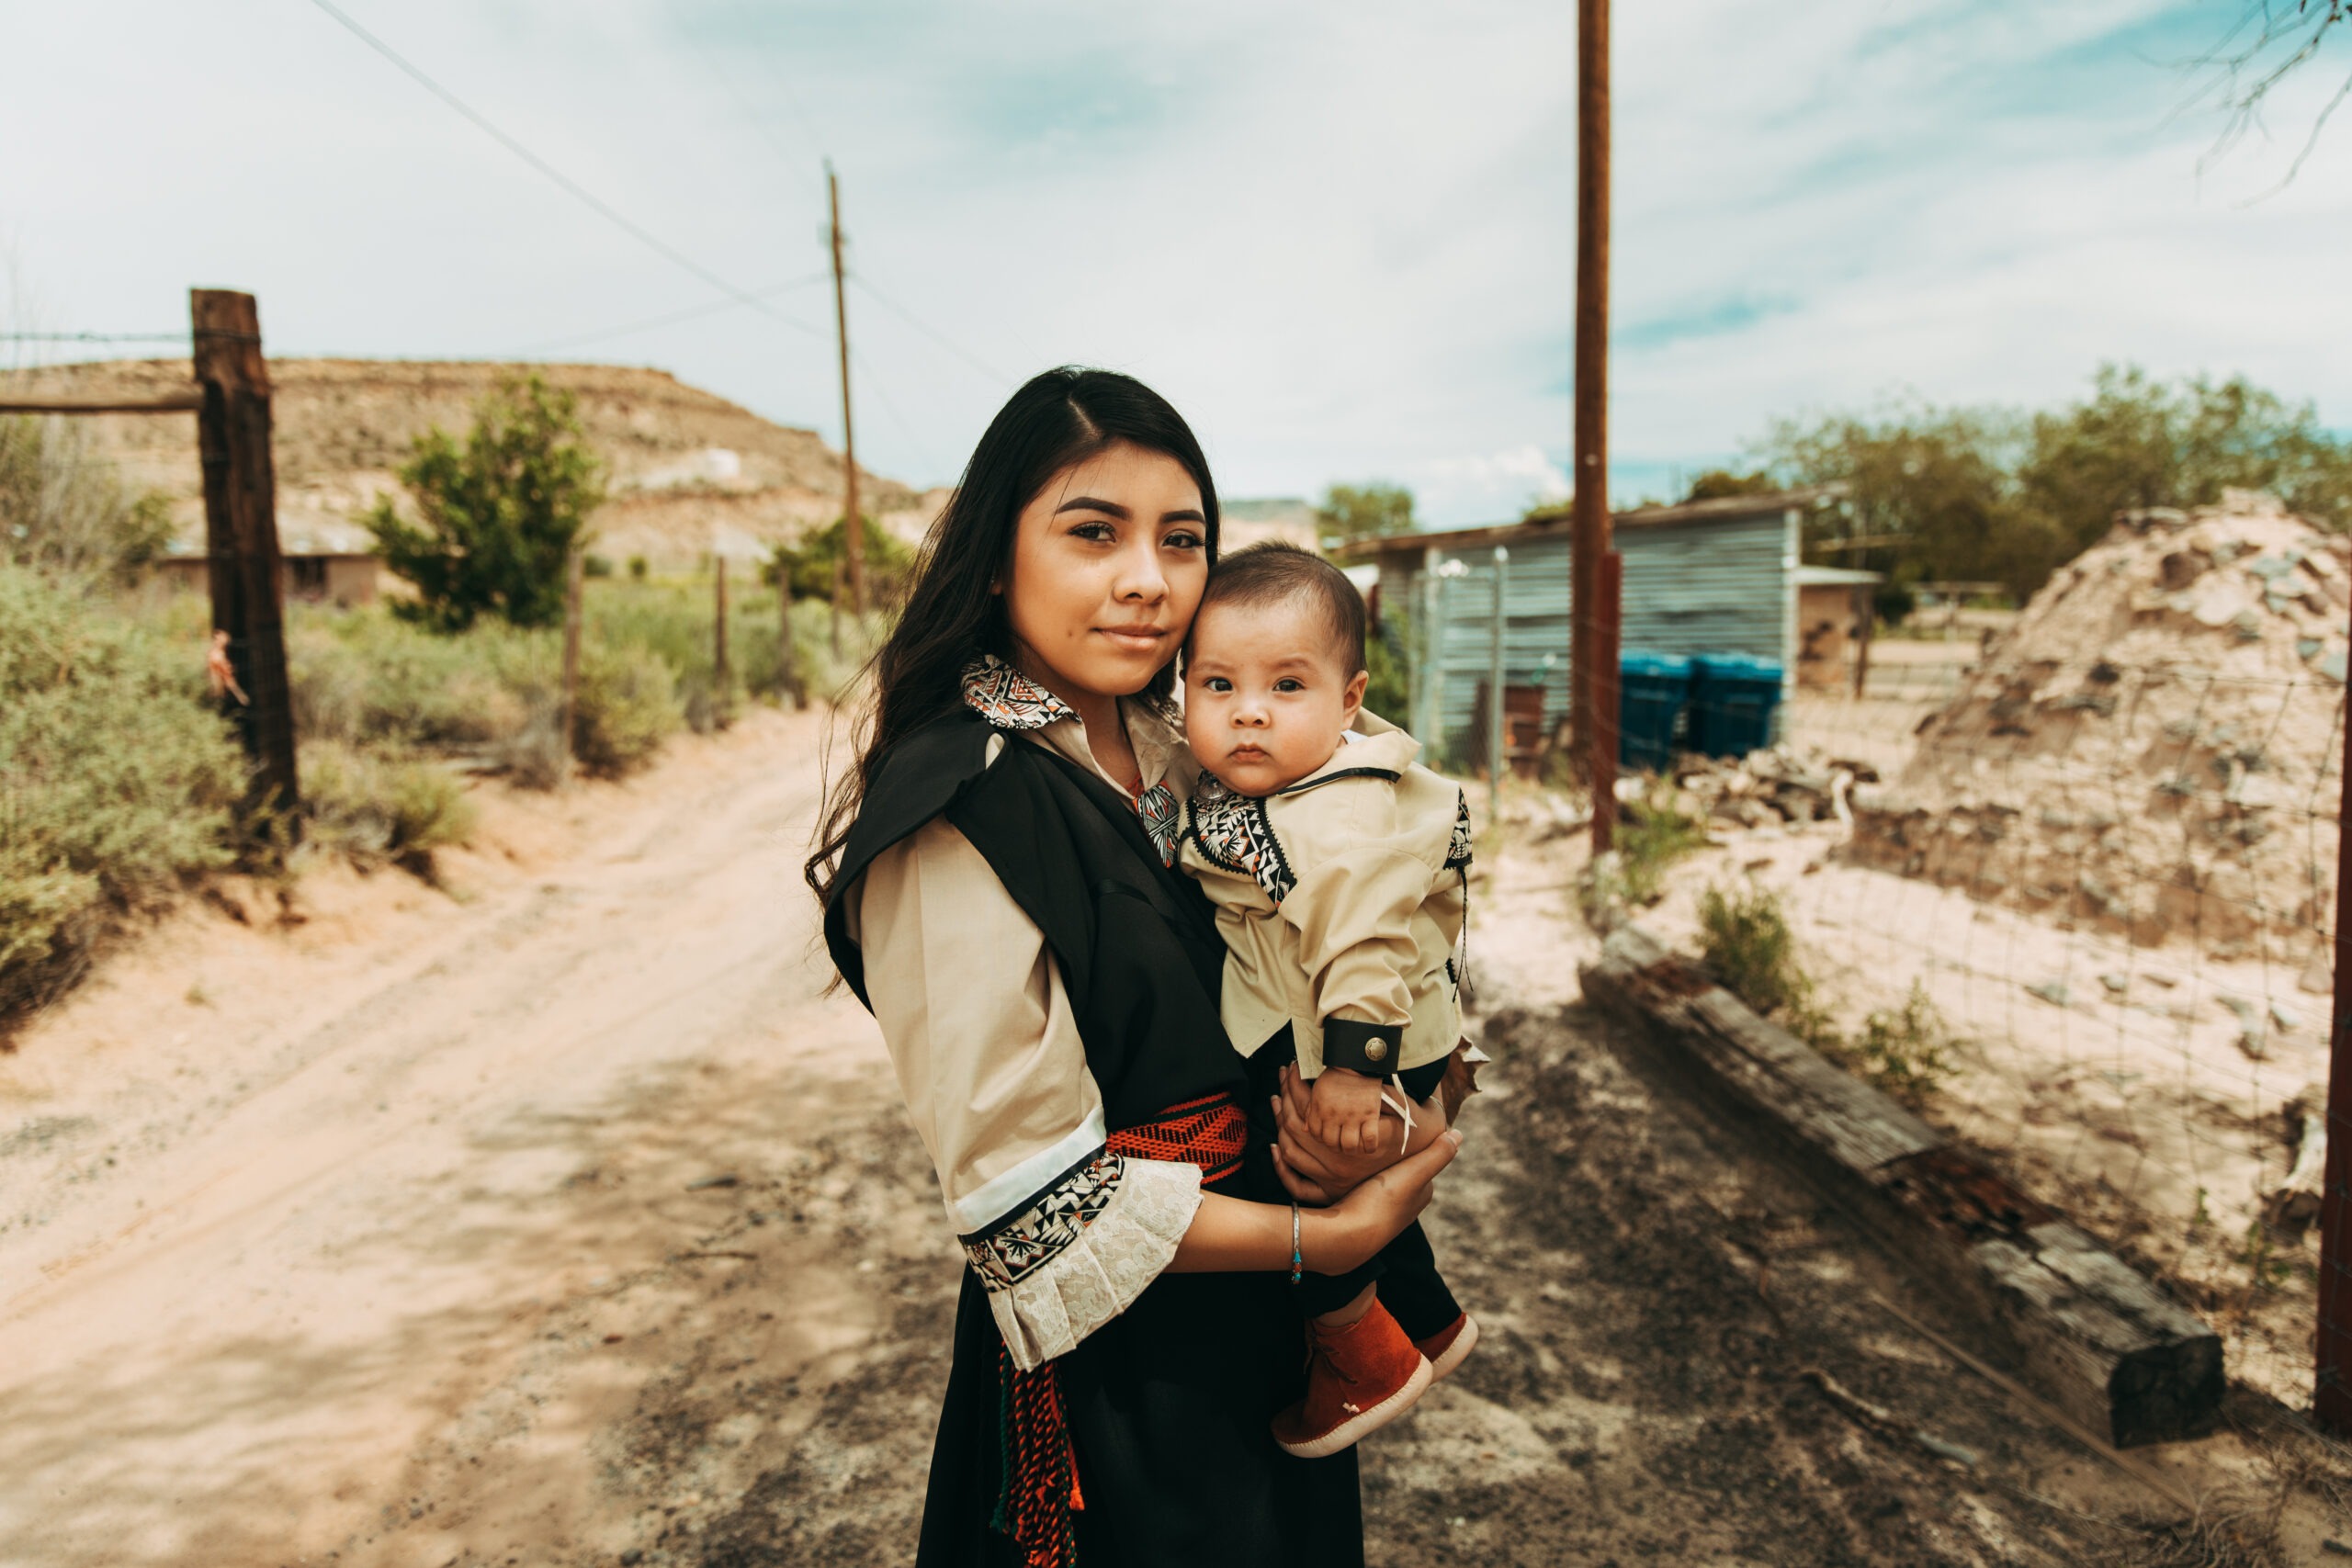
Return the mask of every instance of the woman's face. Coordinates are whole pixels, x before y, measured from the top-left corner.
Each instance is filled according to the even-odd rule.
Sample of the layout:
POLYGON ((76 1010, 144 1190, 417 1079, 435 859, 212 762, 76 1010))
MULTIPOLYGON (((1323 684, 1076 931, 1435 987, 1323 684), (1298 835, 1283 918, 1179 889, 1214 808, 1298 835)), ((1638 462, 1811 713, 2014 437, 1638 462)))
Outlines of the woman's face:
POLYGON ((1206 526, 1200 489, 1182 464, 1166 455, 1119 443, 1057 475, 1023 511, 1018 520, 1011 561, 1001 586, 1019 665, 1035 680, 1075 705, 1086 698, 1126 695, 1139 691, 1176 655, 1201 598, 1206 577, 1206 526))

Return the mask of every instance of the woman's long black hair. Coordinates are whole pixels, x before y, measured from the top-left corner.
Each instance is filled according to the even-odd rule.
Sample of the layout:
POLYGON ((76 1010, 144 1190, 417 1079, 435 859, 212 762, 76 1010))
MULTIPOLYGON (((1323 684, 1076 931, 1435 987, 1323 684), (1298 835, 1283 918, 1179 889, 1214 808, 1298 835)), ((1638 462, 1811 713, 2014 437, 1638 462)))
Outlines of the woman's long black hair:
MULTIPOLYGON (((984 652, 1011 661, 1013 652, 1002 595, 990 592, 1008 571, 1020 513, 1057 474, 1121 441, 1173 458, 1188 471, 1202 495, 1207 559, 1214 565, 1219 535, 1219 510, 1206 460, 1192 430, 1167 400, 1135 378, 1111 371, 1064 367, 1038 375, 1015 392, 985 430, 956 491, 931 530, 896 626, 872 662, 873 706, 854 765, 830 790, 818 848, 804 865, 806 879, 821 902, 830 897, 838 860, 881 757, 895 742, 960 705, 962 671, 984 652)), ((1173 658, 1145 688, 1148 695, 1165 702, 1173 690, 1173 658)))

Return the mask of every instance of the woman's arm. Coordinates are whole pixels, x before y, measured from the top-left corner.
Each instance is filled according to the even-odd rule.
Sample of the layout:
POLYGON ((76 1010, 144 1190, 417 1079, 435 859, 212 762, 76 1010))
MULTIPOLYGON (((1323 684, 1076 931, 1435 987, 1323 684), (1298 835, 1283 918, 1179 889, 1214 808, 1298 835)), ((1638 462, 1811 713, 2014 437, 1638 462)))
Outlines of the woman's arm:
POLYGON ((1293 1268, 1293 1223, 1296 1218, 1301 1269, 1323 1274, 1343 1273, 1363 1264, 1417 1217, 1431 1200, 1433 1179, 1460 1150, 1462 1134, 1450 1131, 1419 1152, 1366 1179, 1333 1207, 1306 1210, 1253 1202, 1213 1193, 1204 1196, 1168 1269, 1174 1272, 1287 1271, 1293 1268))

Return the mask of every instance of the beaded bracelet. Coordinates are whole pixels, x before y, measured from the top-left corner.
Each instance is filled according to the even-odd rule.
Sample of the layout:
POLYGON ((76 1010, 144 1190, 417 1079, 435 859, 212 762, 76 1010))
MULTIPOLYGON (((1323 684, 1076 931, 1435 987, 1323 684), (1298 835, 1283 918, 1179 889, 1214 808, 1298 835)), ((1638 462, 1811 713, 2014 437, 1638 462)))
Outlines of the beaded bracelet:
POLYGON ((1300 1243, 1300 1211, 1298 1203, 1293 1201, 1293 1253, 1290 1283, 1296 1287, 1301 1281, 1303 1268, 1303 1259, 1300 1243))

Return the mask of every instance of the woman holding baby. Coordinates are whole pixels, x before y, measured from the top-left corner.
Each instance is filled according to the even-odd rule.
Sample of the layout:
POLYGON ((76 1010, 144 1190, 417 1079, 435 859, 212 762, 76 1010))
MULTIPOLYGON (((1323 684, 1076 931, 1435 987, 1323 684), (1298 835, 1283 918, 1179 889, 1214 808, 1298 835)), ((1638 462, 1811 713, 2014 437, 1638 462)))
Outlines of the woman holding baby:
POLYGON ((1176 667, 1217 553, 1217 499, 1199 445, 1172 407, 1128 377, 1063 368, 1031 380, 990 423, 933 536, 899 625, 875 662, 876 708, 853 772, 838 784, 809 875, 841 975, 876 1017, 967 1261, 917 1561, 933 1565, 1361 1564, 1363 1545, 1354 1450, 1302 1460, 1277 1446, 1268 1423, 1303 1393, 1301 1280, 1360 1270, 1410 1227, 1460 1139, 1447 1132, 1404 1154, 1404 1118, 1324 1141, 1310 1095, 1293 1078, 1280 1105, 1258 1092, 1220 1015, 1227 952, 1213 908, 1178 866, 1178 840, 1199 773, 1170 699, 1176 667))

